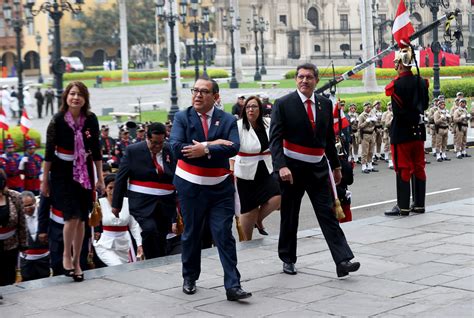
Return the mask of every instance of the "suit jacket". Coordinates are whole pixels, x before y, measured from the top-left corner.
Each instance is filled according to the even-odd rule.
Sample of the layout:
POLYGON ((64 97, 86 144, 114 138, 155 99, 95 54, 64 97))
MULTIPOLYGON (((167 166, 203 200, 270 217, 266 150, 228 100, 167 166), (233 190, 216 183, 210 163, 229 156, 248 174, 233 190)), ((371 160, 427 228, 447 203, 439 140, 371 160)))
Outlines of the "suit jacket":
POLYGON ((122 208, 123 200, 128 191, 128 196, 130 214, 146 217, 152 214, 155 209, 157 204, 161 204, 165 215, 174 217, 176 213, 176 203, 175 192, 168 195, 159 196, 131 191, 128 190, 128 180, 155 182, 168 184, 172 184, 172 180, 175 168, 175 161, 172 155, 169 145, 165 142, 162 151, 163 165, 164 173, 158 175, 149 150, 145 141, 128 146, 126 149, 124 156, 121 161, 115 182, 114 189, 112 207, 117 208, 122 208))
POLYGON ((318 177, 324 177, 328 172, 327 165, 327 161, 323 159, 318 163, 309 163, 290 158, 284 155, 283 148, 283 140, 305 147, 318 148, 325 148, 325 154, 333 169, 341 166, 337 154, 335 143, 335 136, 333 126, 333 107, 330 100, 320 95, 315 94, 316 108, 316 118, 315 129, 313 129, 307 115, 306 109, 296 90, 276 100, 273 107, 271 124, 270 129, 270 148, 272 155, 274 171, 278 172, 282 167, 287 167, 291 170, 297 168, 310 169, 317 174, 318 177))
MULTIPOLYGON (((186 109, 175 114, 173 126, 170 137, 170 144, 175 157, 191 165, 207 168, 222 168, 229 169, 229 159, 237 154, 240 146, 240 143, 236 120, 233 116, 215 107, 212 117, 207 140, 206 140, 199 116, 192 106, 186 109), (181 151, 185 146, 192 145, 194 140, 201 142, 217 140, 222 139, 229 140, 233 142, 232 146, 217 145, 209 146, 210 157, 206 156, 200 158, 188 159, 183 156, 181 151)), ((198 185, 187 181, 175 175, 173 182, 178 192, 192 197, 197 196, 203 189, 213 191, 217 194, 222 194, 233 193, 234 189, 233 183, 230 177, 218 184, 209 186, 198 185)))
MULTIPOLYGON (((240 118, 237 122, 239 132, 240 144, 240 148, 239 152, 251 153, 252 154, 260 153, 261 147, 259 140, 255 131, 250 124, 250 130, 248 130, 243 126, 243 122, 240 118)), ((239 178, 247 180, 253 180, 257 171, 259 161, 254 160, 250 157, 241 156, 237 155, 235 159, 234 170, 234 175, 239 178)), ((271 155, 263 156, 265 164, 270 174, 273 170, 271 155)), ((267 136, 269 136, 269 121, 265 117, 264 121, 268 125, 265 130, 266 130, 267 136)), ((268 149, 264 149, 263 152, 268 151, 268 149)))

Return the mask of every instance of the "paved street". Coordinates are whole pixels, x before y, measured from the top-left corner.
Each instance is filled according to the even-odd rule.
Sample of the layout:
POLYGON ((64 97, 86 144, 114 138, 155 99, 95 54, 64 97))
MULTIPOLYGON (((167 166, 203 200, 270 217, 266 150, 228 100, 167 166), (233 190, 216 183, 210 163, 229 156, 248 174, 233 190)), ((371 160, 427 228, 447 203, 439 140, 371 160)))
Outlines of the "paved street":
POLYGON ((255 295, 242 303, 225 301, 222 272, 216 249, 203 251, 202 270, 196 295, 187 296, 181 292, 181 266, 179 256, 170 257, 86 272, 86 280, 82 283, 73 283, 70 278, 56 277, 13 286, 0 288, 5 299, 0 304, 1 317, 241 317, 472 317, 474 310, 473 298, 474 294, 473 212, 474 198, 428 206, 426 214, 397 217, 376 216, 343 224, 343 229, 358 261, 362 264, 361 269, 346 280, 336 280, 335 268, 320 229, 299 231, 297 276, 283 275, 277 253, 277 237, 271 237, 238 244, 239 269, 242 275, 243 286, 255 295))

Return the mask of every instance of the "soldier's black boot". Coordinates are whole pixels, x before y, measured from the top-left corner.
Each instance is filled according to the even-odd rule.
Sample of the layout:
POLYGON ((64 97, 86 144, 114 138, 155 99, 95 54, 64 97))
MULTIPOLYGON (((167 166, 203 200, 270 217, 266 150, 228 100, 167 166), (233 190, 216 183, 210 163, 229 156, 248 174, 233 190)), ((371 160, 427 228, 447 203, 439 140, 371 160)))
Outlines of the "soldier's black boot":
POLYGON ((400 209, 400 215, 403 216, 408 216, 410 211, 410 195, 411 189, 409 180, 408 182, 403 181, 399 173, 398 172, 396 176, 397 184, 397 202, 398 206, 400 209))
POLYGON ((415 190, 414 197, 414 208, 411 210, 416 213, 424 213, 425 211, 425 205, 426 185, 426 180, 423 180, 416 178, 414 180, 414 186, 415 190))

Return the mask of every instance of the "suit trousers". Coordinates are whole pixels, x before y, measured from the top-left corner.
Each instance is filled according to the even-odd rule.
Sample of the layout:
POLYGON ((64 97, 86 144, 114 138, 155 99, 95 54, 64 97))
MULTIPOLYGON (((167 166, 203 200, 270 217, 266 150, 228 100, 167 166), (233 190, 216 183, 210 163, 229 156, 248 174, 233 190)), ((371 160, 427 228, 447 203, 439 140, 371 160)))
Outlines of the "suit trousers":
POLYGON ((27 260, 23 258, 20 258, 20 267, 21 271, 22 281, 26 281, 44 278, 49 277, 51 272, 50 269, 50 258, 51 257, 47 256, 40 259, 34 260, 27 260))
POLYGON ((203 190, 199 196, 191 197, 178 193, 178 197, 183 217, 184 227, 184 232, 181 237, 182 243, 182 249, 183 279, 195 281, 199 279, 201 268, 201 243, 203 224, 207 222, 211 231, 214 243, 217 247, 220 259, 224 272, 224 283, 225 289, 236 287, 240 287, 240 274, 237 268, 237 259, 235 239, 232 234, 232 228, 234 213, 234 199, 233 195, 217 195, 210 191, 203 190))
POLYGON ((167 255, 167 244, 166 237, 171 229, 171 217, 164 214, 161 206, 158 202, 155 209, 151 215, 145 217, 141 215, 133 215, 136 220, 139 224, 142 230, 141 234, 143 250, 146 259, 150 259, 165 256, 167 255))
POLYGON ((4 286, 14 284, 16 279, 16 269, 18 258, 18 252, 19 252, 17 248, 11 250, 3 251, 3 242, 0 246, 0 286, 4 286))
POLYGON ((297 259, 297 236, 299 216, 301 201, 305 191, 309 197, 321 229, 329 248, 335 264, 354 258, 353 254, 346 240, 345 236, 333 211, 333 198, 330 187, 328 176, 322 179, 317 178, 312 172, 307 169, 290 169, 293 176, 293 184, 286 182, 280 182, 282 191, 281 198, 281 216, 280 233, 278 247, 279 256, 282 261, 288 263, 296 263, 297 259))

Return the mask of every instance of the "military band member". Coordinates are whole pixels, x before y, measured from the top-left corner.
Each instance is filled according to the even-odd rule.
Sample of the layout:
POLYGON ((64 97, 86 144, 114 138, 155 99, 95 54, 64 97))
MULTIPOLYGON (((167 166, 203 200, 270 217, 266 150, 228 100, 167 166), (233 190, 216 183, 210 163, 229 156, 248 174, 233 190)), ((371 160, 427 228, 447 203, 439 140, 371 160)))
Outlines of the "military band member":
POLYGON ((466 149, 467 138, 468 122, 471 117, 466 108, 466 101, 463 97, 459 101, 459 106, 453 115, 454 129, 455 133, 455 143, 456 155, 458 159, 462 159, 464 157, 471 157, 471 155, 467 154, 466 149))
POLYGON ((356 105, 352 103, 349 107, 349 112, 347 113, 349 117, 349 121, 351 126, 351 141, 349 151, 349 162, 351 159, 355 161, 359 160, 358 151, 360 143, 360 135, 358 129, 359 129, 358 124, 358 117, 359 115, 356 110, 356 105))
POLYGON ((137 127, 136 132, 136 136, 132 143, 135 143, 143 141, 146 139, 145 132, 146 134, 145 125, 143 124, 138 124, 137 127))
POLYGON ((7 185, 9 189, 21 192, 23 192, 24 182, 21 178, 19 167, 19 165, 21 158, 19 154, 14 152, 15 150, 14 141, 9 134, 6 140, 5 138, 4 144, 5 148, 5 153, 1 155, 5 161, 5 172, 7 176, 7 185))
POLYGON ((381 147, 383 139, 383 128, 382 115, 383 115, 381 106, 381 102, 377 100, 373 104, 372 112, 372 116, 376 119, 375 123, 374 138, 375 142, 374 147, 375 147, 374 160, 377 161, 380 157, 381 159, 381 147))
POLYGON ((382 116, 382 121, 384 129, 383 132, 384 154, 384 158, 388 163, 388 167, 393 170, 393 162, 390 147, 390 136, 389 134, 393 117, 391 102, 388 102, 387 107, 387 111, 384 112, 382 116))
POLYGON ((24 190, 31 191, 35 195, 39 195, 41 182, 40 179, 42 172, 43 157, 36 153, 35 152, 36 148, 36 144, 34 140, 28 139, 25 143, 26 150, 25 154, 21 159, 19 165, 19 169, 24 181, 24 190))
POLYGON ((113 138, 109 136, 109 126, 107 125, 102 125, 101 128, 100 142, 103 159, 103 163, 106 163, 112 166, 116 167, 118 166, 117 162, 114 161, 115 153, 114 155, 116 141, 113 138))
POLYGON ((359 128, 362 150, 362 172, 367 174, 371 172, 378 172, 378 170, 374 169, 372 164, 372 160, 374 145, 374 134, 376 119, 371 112, 371 105, 369 101, 364 104, 364 111, 360 114, 358 118, 359 128))
POLYGON ((434 115, 438 108, 439 99, 434 97, 431 107, 429 108, 427 118, 428 116, 428 124, 430 129, 431 139, 432 155, 436 157, 436 148, 437 140, 436 129, 434 121, 434 115))
POLYGON ((124 125, 120 128, 119 133, 119 137, 115 145, 115 155, 118 159, 118 163, 120 164, 120 162, 125 153, 125 149, 132 143, 130 139, 130 136, 128 128, 124 125))
POLYGON ((452 159, 447 158, 446 154, 449 128, 449 124, 451 121, 451 116, 448 111, 445 107, 445 100, 440 100, 438 104, 440 108, 435 112, 434 117, 435 126, 437 138, 436 149, 437 147, 437 152, 436 156, 438 162, 446 161, 450 161, 452 159))

